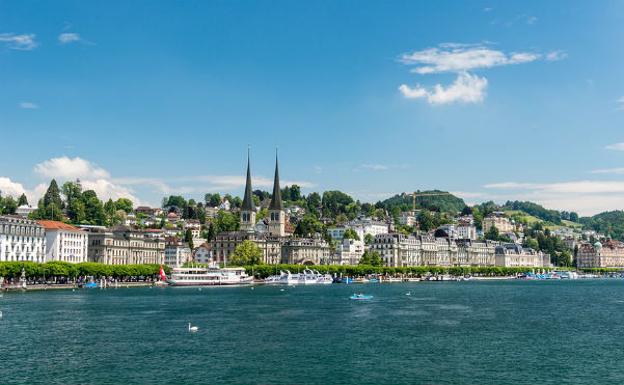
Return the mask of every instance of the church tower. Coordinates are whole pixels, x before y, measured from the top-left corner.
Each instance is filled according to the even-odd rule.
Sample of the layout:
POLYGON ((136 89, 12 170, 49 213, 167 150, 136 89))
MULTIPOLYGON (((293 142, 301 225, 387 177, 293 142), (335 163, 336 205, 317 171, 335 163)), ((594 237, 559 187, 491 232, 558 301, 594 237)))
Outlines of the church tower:
POLYGON ((251 175, 250 170, 250 159, 249 148, 248 151, 248 158, 245 190, 243 202, 241 207, 240 216, 240 230, 245 231, 254 231, 255 227, 256 219, 256 211, 252 195, 251 175))
POLYGON ((269 207, 269 216, 268 231, 270 235, 275 236, 284 237, 286 234, 285 227, 286 223, 285 212, 284 213, 279 180, 279 174, 277 152, 276 154, 276 158, 274 182, 272 198, 269 207))

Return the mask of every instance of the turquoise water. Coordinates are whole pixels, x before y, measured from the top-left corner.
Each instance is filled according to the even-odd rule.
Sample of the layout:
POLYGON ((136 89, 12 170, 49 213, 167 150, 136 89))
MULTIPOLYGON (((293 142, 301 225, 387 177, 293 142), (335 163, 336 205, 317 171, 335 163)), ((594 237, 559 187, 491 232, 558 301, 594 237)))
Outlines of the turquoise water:
POLYGON ((5 293, 0 300, 0 383, 5 384, 531 384, 624 384, 624 280, 537 282, 471 282, 347 285, 290 287, 220 288, 152 288, 5 293), (372 301, 351 301, 347 298, 356 291, 374 295, 372 301), (201 328, 196 334, 187 332, 188 321, 201 328))

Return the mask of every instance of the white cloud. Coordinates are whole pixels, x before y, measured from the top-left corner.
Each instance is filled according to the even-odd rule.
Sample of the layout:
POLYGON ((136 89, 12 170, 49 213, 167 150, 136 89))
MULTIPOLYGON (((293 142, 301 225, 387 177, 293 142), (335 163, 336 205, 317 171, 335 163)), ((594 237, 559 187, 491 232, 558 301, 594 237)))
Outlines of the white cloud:
POLYGON ((624 96, 620 98, 615 102, 618 104, 617 110, 624 110, 624 96))
POLYGON ((606 146, 605 145, 605 149, 617 151, 624 151, 624 142, 620 142, 616 143, 610 144, 606 146))
POLYGON ((446 88, 440 84, 436 84, 430 91, 419 85, 413 88, 403 84, 398 88, 405 98, 411 99, 425 98, 429 104, 447 104, 455 102, 472 103, 479 103, 483 101, 485 96, 488 82, 486 78, 466 73, 461 73, 451 85, 446 88))
POLYGON ((381 164, 363 164, 359 167, 361 168, 376 171, 384 171, 389 169, 389 167, 385 165, 381 164))
POLYGON ((600 169, 592 170, 591 173, 594 174, 624 174, 624 168, 611 168, 609 169, 600 169))
POLYGON ((19 103, 19 107, 23 109, 37 109, 39 108, 38 104, 37 104, 33 102, 24 101, 19 103))
POLYGON ((61 33, 58 37, 58 39, 61 44, 65 44, 75 42, 81 41, 81 36, 77 33, 61 33))
POLYGON ((565 59, 569 55, 564 51, 560 50, 557 50, 549 52, 545 55, 545 60, 548 61, 557 61, 565 59))
POLYGON ((10 178, 4 177, 0 177, 0 192, 2 196, 6 196, 19 197, 21 194, 27 192, 21 183, 13 182, 10 178))
POLYGON ((525 19, 527 24, 531 25, 535 24, 538 20, 538 18, 534 16, 526 16, 525 19))
POLYGON ((110 178, 110 174, 105 170, 97 166, 90 162, 79 157, 71 158, 65 156, 57 158, 53 158, 40 163, 35 166, 35 172, 44 177, 49 178, 57 178, 61 180, 86 179, 103 179, 110 178))
POLYGON ((35 34, 22 34, 4 33, 0 33, 0 43, 5 43, 8 48, 18 50, 23 50, 28 51, 36 48, 38 44, 35 40, 35 34))
POLYGON ((133 194, 132 190, 114 183, 109 180, 103 179, 99 179, 95 180, 81 180, 81 184, 84 190, 91 190, 95 191, 99 198, 105 201, 109 199, 116 200, 120 198, 128 198, 136 205, 140 205, 141 200, 133 194))
POLYGON ((406 65, 417 65, 412 71, 419 74, 426 74, 448 72, 462 72, 499 66, 518 64, 530 62, 540 59, 541 55, 536 53, 528 52, 518 52, 507 54, 501 51, 490 48, 484 45, 445 43, 436 47, 404 54, 400 56, 399 60, 406 65))

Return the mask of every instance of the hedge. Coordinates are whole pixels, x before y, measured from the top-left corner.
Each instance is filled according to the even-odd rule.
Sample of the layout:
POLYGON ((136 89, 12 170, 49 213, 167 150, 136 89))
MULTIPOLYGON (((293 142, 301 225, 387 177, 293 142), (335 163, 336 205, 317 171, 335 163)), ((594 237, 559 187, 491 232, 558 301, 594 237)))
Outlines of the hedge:
MULTIPOLYGON (((108 265, 99 263, 87 262, 74 264, 63 262, 55 261, 46 263, 24 262, 0 262, 0 277, 11 278, 20 278, 23 267, 27 278, 39 278, 62 277, 73 278, 81 276, 106 277, 124 278, 128 277, 151 276, 159 275, 160 265, 154 264, 132 265, 108 265)), ((171 269, 163 265, 165 272, 169 273, 171 269)))

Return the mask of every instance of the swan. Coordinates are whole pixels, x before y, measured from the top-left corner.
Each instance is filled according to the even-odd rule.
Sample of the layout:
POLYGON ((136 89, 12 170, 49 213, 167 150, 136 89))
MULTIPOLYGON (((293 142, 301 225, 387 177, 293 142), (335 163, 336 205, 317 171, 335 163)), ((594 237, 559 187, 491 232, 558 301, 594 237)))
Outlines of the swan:
POLYGON ((188 331, 191 332, 196 332, 200 329, 196 326, 191 326, 191 323, 188 323, 188 331))
POLYGON ((411 296, 411 291, 409 291, 404 295, 408 296, 411 296))

